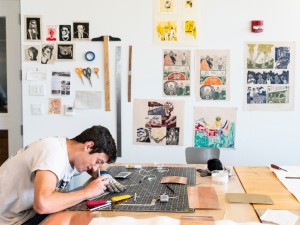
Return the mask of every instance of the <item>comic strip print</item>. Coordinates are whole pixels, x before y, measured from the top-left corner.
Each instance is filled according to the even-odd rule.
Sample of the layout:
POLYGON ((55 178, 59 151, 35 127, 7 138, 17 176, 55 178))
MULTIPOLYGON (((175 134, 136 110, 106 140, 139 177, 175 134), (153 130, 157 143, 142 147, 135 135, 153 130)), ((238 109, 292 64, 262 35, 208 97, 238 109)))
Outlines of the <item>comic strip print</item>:
POLYGON ((163 94, 166 96, 190 96, 190 56, 191 54, 189 50, 164 50, 163 57, 163 94))
POLYGON ((180 130, 181 123, 178 123, 178 115, 174 112, 176 105, 169 101, 162 102, 160 101, 147 101, 147 107, 146 114, 140 122, 140 126, 136 127, 136 142, 139 143, 143 142, 144 143, 149 143, 155 145, 180 145, 180 130))

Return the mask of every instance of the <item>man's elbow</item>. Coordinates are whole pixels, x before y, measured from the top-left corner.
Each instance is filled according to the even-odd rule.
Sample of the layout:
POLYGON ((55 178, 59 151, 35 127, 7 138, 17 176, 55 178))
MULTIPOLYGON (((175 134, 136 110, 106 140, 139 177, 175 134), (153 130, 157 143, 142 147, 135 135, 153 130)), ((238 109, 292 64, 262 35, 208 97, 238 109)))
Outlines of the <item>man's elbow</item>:
POLYGON ((52 213, 52 211, 46 201, 36 201, 35 199, 33 206, 34 211, 39 214, 47 214, 52 213))

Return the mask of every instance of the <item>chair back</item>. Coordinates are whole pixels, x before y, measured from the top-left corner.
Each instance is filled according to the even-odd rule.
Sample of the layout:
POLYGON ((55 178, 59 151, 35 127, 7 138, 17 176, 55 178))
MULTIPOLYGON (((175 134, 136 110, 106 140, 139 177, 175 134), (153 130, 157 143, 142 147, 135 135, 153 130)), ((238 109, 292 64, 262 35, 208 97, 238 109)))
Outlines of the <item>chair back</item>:
POLYGON ((220 149, 218 148, 211 148, 193 147, 188 147, 185 149, 186 163, 189 164, 207 164, 207 161, 214 158, 219 159, 220 155, 220 149))

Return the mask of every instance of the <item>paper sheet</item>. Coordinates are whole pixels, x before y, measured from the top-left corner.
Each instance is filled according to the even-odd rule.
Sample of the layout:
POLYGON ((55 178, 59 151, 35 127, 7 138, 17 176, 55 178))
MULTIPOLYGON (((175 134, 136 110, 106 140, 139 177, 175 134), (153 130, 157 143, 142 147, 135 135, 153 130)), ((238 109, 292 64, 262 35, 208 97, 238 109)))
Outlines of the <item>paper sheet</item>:
POLYGON ((101 108, 102 102, 102 97, 101 92, 83 91, 76 91, 75 104, 75 108, 83 109, 100 108, 101 108))
POLYGON ((285 177, 300 177, 300 166, 279 166, 282 168, 287 170, 288 172, 282 170, 278 170, 271 168, 270 169, 275 173, 277 177, 288 190, 291 193, 296 197, 299 202, 300 202, 300 188, 299 190, 300 184, 300 179, 288 179, 285 177))
POLYGON ((294 225, 298 219, 298 216, 286 210, 266 210, 266 212, 261 216, 261 220, 269 222, 272 222, 281 225, 294 225))
POLYGON ((37 68, 28 68, 27 70, 26 79, 29 80, 46 80, 47 78, 47 69, 45 68, 41 68, 35 67, 37 68))
MULTIPOLYGON (((171 218, 169 217, 162 216, 145 219, 137 219, 130 217, 122 216, 118 216, 120 217, 105 217, 93 218, 89 225, 104 225, 102 224, 109 225, 123 225, 125 224, 136 225, 180 225, 180 220, 171 218)), ((261 223, 255 222, 236 223, 236 222, 229 220, 223 220, 221 221, 217 221, 216 220, 215 225, 261 225, 261 223)))

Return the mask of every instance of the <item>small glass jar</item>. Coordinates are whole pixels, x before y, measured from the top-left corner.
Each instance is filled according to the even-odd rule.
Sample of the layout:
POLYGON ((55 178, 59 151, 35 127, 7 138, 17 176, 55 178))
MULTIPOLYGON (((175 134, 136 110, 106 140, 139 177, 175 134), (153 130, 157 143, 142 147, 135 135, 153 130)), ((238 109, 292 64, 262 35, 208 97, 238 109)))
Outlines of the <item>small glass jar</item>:
POLYGON ((212 183, 215 184, 224 184, 228 183, 229 177, 228 171, 224 170, 215 170, 213 171, 212 171, 211 175, 212 179, 212 183))

